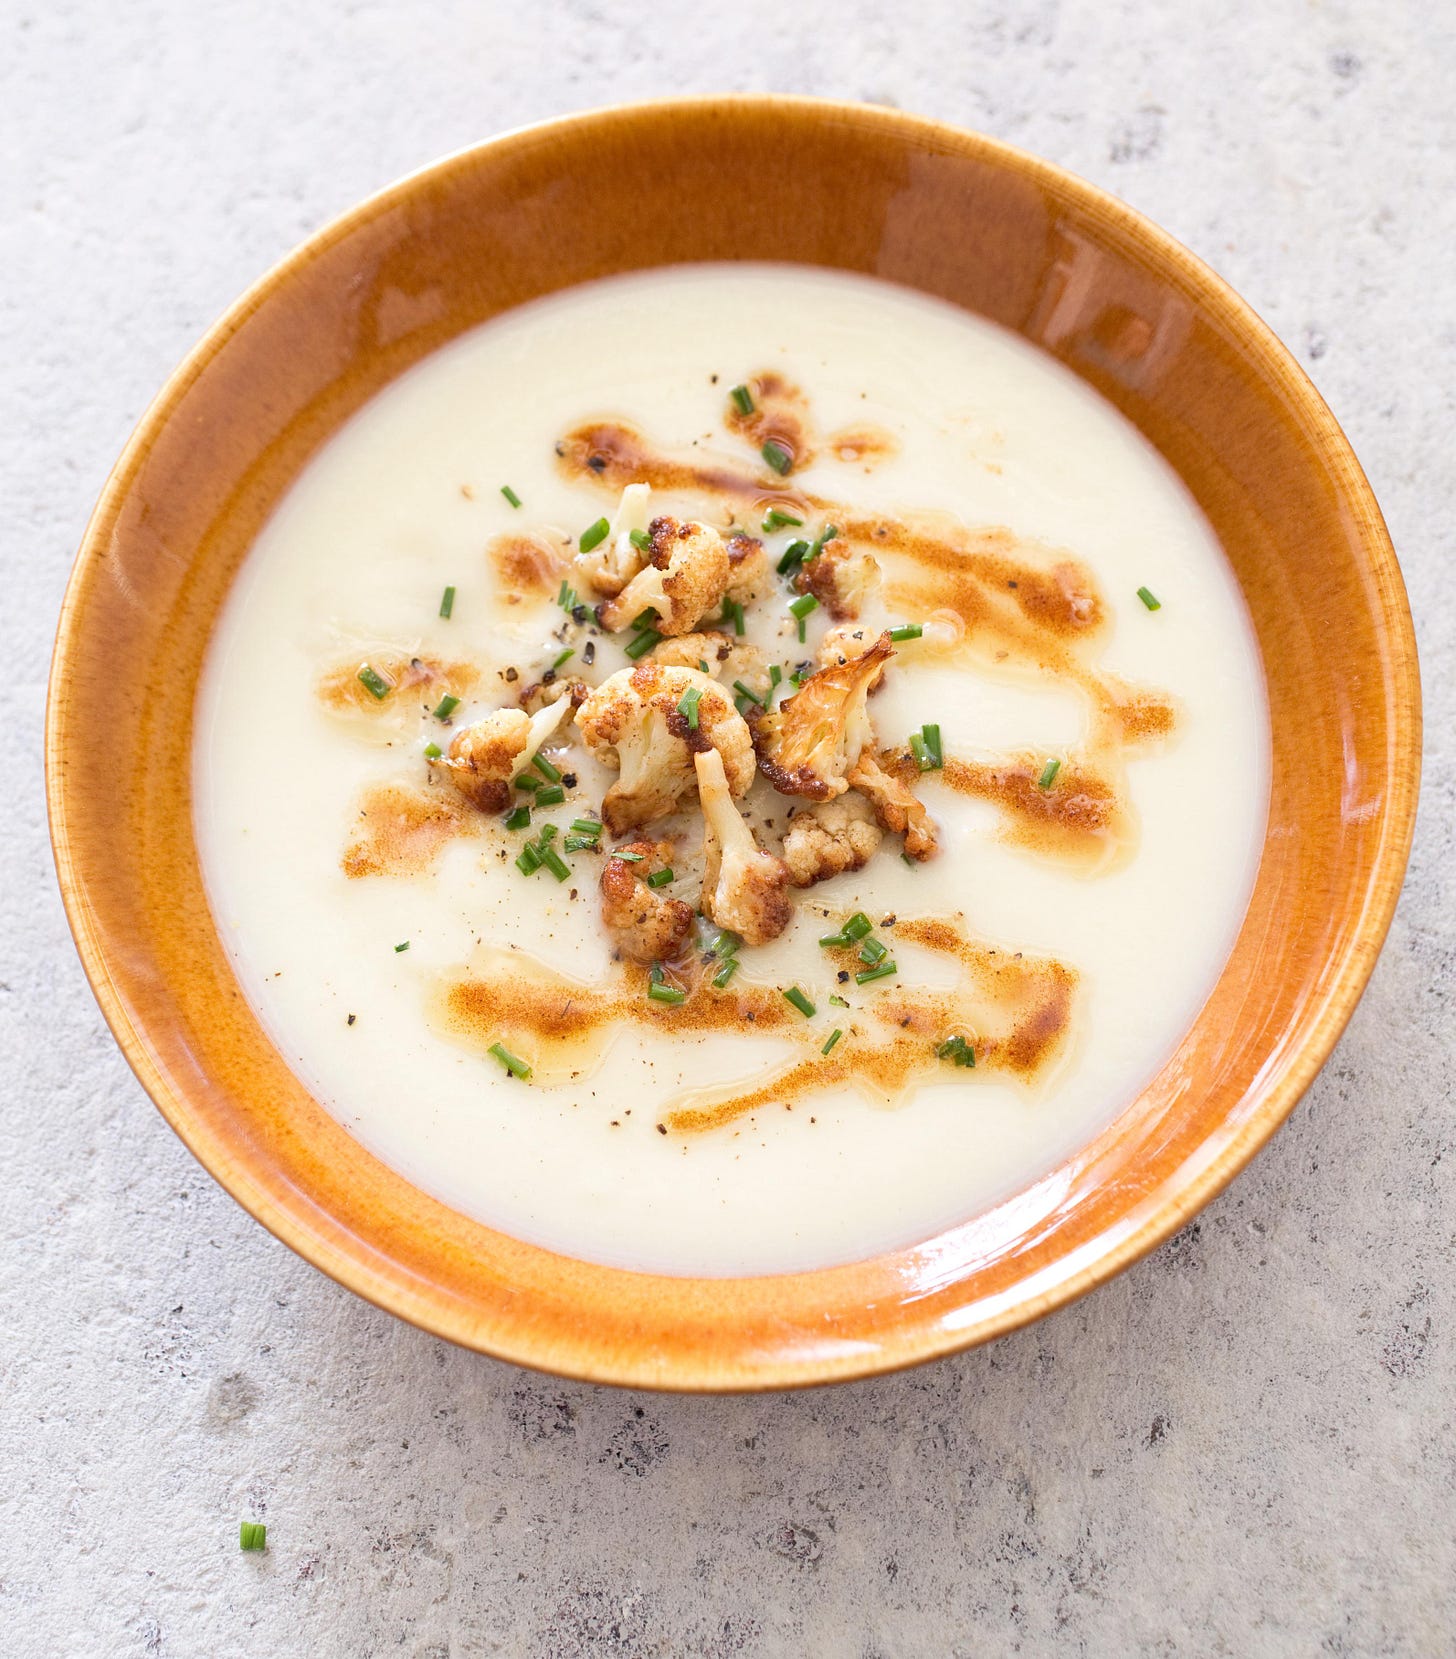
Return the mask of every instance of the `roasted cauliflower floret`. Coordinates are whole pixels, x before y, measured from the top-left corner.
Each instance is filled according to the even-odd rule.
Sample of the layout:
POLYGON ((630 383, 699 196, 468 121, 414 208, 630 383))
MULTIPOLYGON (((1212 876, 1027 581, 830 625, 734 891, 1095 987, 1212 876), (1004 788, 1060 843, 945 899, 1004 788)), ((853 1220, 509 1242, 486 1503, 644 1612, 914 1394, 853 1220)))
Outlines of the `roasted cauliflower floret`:
POLYGON ((573 709, 580 706, 591 690, 584 680, 571 677, 561 678, 549 676, 524 686, 518 694, 519 706, 532 715, 565 699, 573 709))
POLYGON ((684 666, 715 674, 734 647, 732 636, 721 632, 710 630, 690 633, 661 641, 649 652, 649 660, 663 666, 684 666))
POLYGON ((851 791, 835 798, 795 810, 790 816, 782 852, 794 886, 802 888, 864 866, 877 849, 883 836, 866 798, 851 791))
POLYGON ((699 796, 704 818, 704 879, 701 902, 702 912, 718 926, 736 932, 748 945, 763 945, 780 936, 791 919, 793 907, 788 892, 790 873, 782 860, 759 848, 752 832, 735 805, 721 755, 713 748, 694 755, 699 796))
POLYGON ((693 752, 711 749, 721 753, 732 794, 743 795, 755 777, 753 742, 747 726, 723 688, 697 670, 646 661, 612 675, 586 698, 575 719, 589 747, 621 773, 603 800, 603 820, 617 834, 672 813, 694 786, 693 752))
POLYGON ((868 693, 894 652, 887 632, 881 635, 864 655, 847 663, 818 670, 805 681, 798 693, 773 710, 756 718, 754 740, 762 770, 779 792, 823 801, 843 793, 848 786, 845 774, 874 736, 865 705, 868 693))
POLYGON ((643 568, 647 561, 647 551, 632 540, 632 532, 646 533, 648 525, 649 485, 635 482, 624 489, 608 534, 602 542, 588 552, 574 554, 573 569, 595 592, 609 598, 619 594, 643 568))
POLYGON ((750 642, 740 640, 733 643, 716 671, 716 676, 728 687, 739 681, 766 702, 773 683, 769 673, 769 667, 762 651, 750 642))
POLYGON ((730 537, 727 544, 730 573, 725 598, 747 607, 759 602, 770 594, 773 588, 773 572, 762 543, 755 538, 740 533, 730 537))
POLYGON ((557 729, 572 705, 564 698, 530 715, 517 708, 501 709, 459 730, 453 739, 447 754, 430 763, 445 771, 459 792, 482 812, 504 811, 511 801, 513 780, 529 766, 540 748, 557 729))
POLYGON ((722 539, 709 525, 659 516, 650 526, 647 562, 619 593, 599 608, 601 624, 612 632, 625 628, 646 609, 656 612, 655 629, 666 638, 689 633, 704 615, 719 608, 729 580, 729 557, 722 539))
POLYGON ((876 559, 867 552, 857 552, 847 540, 837 537, 824 544, 820 552, 800 565, 793 578, 792 585, 799 594, 812 593, 836 623, 858 619, 864 606, 877 590, 880 578, 880 568, 876 559))
POLYGON ((881 768, 873 751, 865 750, 847 775, 850 785, 869 799, 879 825, 890 832, 903 834, 905 851, 913 858, 922 862, 934 856, 939 849, 937 827, 921 802, 900 779, 881 768))
POLYGON ((607 856, 600 883, 603 899, 602 918, 621 955, 642 963, 673 960, 683 955, 693 931, 694 913, 691 904, 668 897, 646 885, 647 877, 670 866, 671 844, 640 840, 607 856), (639 855, 638 859, 623 858, 622 852, 639 855))
MULTIPOLYGON (((838 666, 856 660, 866 654, 874 645, 879 636, 878 630, 858 624, 843 624, 830 629, 821 640, 816 656, 817 665, 822 668, 838 666)), ((878 677, 871 690, 879 689, 878 677)))

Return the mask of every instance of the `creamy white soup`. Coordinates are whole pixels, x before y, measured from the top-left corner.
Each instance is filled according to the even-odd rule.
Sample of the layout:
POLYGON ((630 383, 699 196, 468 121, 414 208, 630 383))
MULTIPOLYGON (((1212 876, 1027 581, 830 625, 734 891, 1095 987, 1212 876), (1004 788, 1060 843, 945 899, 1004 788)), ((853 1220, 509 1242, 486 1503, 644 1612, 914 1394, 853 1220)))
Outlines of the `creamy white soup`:
POLYGON ((483 1222, 564 1253, 644 1271, 720 1275, 812 1269, 920 1240, 1013 1194, 1103 1127, 1166 1061, 1217 977, 1247 902, 1266 810, 1268 746, 1261 670, 1239 592, 1214 536, 1171 470, 1120 415, 1051 359, 997 327, 888 284, 803 268, 678 268, 582 287, 505 315, 423 362, 370 402, 308 465, 243 563, 211 648, 197 711, 194 808, 208 895, 243 989, 302 1081, 363 1143, 416 1184, 483 1222))

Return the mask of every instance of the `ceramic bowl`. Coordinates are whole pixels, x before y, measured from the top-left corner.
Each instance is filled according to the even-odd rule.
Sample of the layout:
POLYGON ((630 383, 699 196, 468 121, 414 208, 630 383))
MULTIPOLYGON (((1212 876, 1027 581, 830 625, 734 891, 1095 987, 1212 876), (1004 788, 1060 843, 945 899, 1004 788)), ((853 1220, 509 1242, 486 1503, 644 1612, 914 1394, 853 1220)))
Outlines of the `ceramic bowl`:
POLYGON ((1331 1050, 1368 977, 1398 898, 1413 824, 1419 760, 1419 681, 1410 620, 1395 556, 1367 482, 1332 416, 1283 346, 1222 281, 1145 218, 1067 173, 991 140, 882 109, 773 98, 732 98, 609 109, 505 136, 409 177, 330 225, 260 281, 202 341, 163 388, 112 473, 87 531, 63 607, 50 690, 46 759, 53 842, 64 897, 83 964, 119 1045, 163 1114, 208 1170, 267 1228, 345 1286, 427 1330, 504 1359, 594 1381, 695 1390, 779 1388, 879 1373, 988 1340, 1080 1296, 1163 1240, 1220 1190, 1282 1122, 1331 1050), (570 284, 647 266, 741 258, 745 250, 882 277, 966 307, 1026 336, 1108 397, 1175 466, 1220 536, 1251 610, 1269 686, 1274 765, 1267 833, 1249 910, 1221 979, 1172 1059, 1095 1141, 1007 1202, 915 1247, 831 1270, 727 1281, 637 1275, 569 1259, 485 1228, 417 1190, 355 1143, 291 1073, 239 991, 205 902, 191 820, 189 763, 195 684, 217 612, 251 540, 313 451, 368 398, 424 355, 507 308, 570 284))

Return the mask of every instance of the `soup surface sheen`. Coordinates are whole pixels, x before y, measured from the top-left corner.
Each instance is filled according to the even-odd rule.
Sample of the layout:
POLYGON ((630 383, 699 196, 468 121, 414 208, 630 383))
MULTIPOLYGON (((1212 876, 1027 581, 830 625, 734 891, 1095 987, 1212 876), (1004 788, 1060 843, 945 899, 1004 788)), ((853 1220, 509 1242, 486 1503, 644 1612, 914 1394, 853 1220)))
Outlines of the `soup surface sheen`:
MULTIPOLYGON (((1101 1129, 1165 1063, 1218 975, 1249 895, 1266 806, 1268 749, 1261 671, 1237 586, 1209 529, 1167 465, 1119 415, 1060 365, 1001 329, 908 291, 835 273, 747 265, 667 270, 580 288, 503 316, 420 364, 365 407, 309 464, 244 562, 212 645, 197 712, 194 806, 208 894, 243 988, 300 1078, 367 1146, 421 1187, 488 1224, 558 1251, 644 1271, 721 1275, 814 1269, 918 1241, 1015 1193, 1101 1129), (466 806, 422 751, 514 697, 560 656, 593 685, 623 666, 622 641, 572 619, 557 600, 579 537, 634 480, 654 483, 652 510, 748 530, 776 561, 791 540, 837 522, 848 546, 882 549, 883 584, 862 617, 869 628, 941 619, 901 644, 868 708, 884 751, 938 723, 946 767, 907 777, 939 827, 940 855, 912 865, 892 834, 864 867, 795 893, 796 918, 772 945, 743 950, 732 984, 674 1007, 646 1001, 646 972, 619 964, 600 919, 601 852, 574 850, 567 881, 514 866, 526 836, 599 807, 611 778, 567 722, 545 751, 575 786, 524 833, 466 806), (862 909, 899 970, 861 987, 859 958, 817 943, 862 909), (974 1069, 935 1056, 949 1009, 977 1051, 974 1069), (779 431, 796 455, 787 478, 764 466, 759 443, 779 431), (519 1082, 487 1050, 497 1040, 535 1067, 519 1082), (738 418, 729 389, 750 385, 757 424, 738 418), (759 528, 772 501, 806 527, 759 528), (816 1011, 807 1021, 779 993, 797 984, 816 1011), (360 690, 364 664, 382 671, 387 696, 360 690), (433 713, 447 693, 461 698, 448 726, 433 713)), ((821 606, 800 645, 783 579, 744 625, 784 674, 812 656, 829 622, 821 606)), ((700 820, 680 819, 672 894, 696 904, 700 820)), ((762 840, 776 850, 792 802, 758 781, 746 806, 762 840)))

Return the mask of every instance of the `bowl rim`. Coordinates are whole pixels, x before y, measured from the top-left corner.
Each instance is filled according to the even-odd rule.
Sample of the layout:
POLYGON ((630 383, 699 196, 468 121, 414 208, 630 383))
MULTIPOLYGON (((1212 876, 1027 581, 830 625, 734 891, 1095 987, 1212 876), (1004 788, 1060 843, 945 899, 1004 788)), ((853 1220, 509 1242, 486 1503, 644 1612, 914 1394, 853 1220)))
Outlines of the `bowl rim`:
POLYGON ((764 1392, 889 1374, 996 1339, 1081 1298, 1156 1248, 1222 1191, 1284 1122, 1333 1051, 1368 981, 1398 904, 1413 835, 1421 767, 1421 690, 1413 621, 1395 550, 1372 489, 1338 421, 1290 350, 1227 281, 1153 220, 1079 175, 1002 140, 934 118, 847 100, 767 93, 729 93, 626 101, 518 125, 410 171, 326 222, 264 272, 206 330, 147 405, 105 481, 81 539, 59 612, 47 692, 44 751, 49 834, 68 924, 92 993, 129 1067, 171 1127, 211 1176, 252 1216, 309 1263, 370 1303, 436 1336, 514 1364, 594 1384, 694 1393, 764 1392), (1174 267, 1208 311, 1228 326, 1244 356, 1296 403, 1317 433, 1333 492, 1353 510, 1395 681, 1383 832, 1370 867, 1359 925, 1329 961, 1334 970, 1309 1032, 1234 1135, 1180 1185, 1116 1234, 1102 1233, 1094 1258, 1047 1287, 963 1325, 906 1322, 869 1355, 805 1360, 776 1356, 751 1378, 727 1382, 689 1355, 677 1354, 669 1368, 592 1361, 563 1366, 530 1351, 529 1339, 508 1342, 450 1316, 435 1302, 406 1295, 399 1281, 328 1245, 256 1184, 241 1160, 208 1158, 186 1096, 153 1062, 143 1032, 130 1018, 85 903, 72 851, 70 792, 60 750, 60 714, 82 623, 84 588, 111 523, 157 433, 216 354, 270 294, 359 225, 390 210, 417 188, 482 154, 536 141, 542 135, 682 111, 763 109, 767 107, 880 127, 913 144, 943 144, 1042 185, 1131 237, 1161 273, 1174 267))

